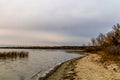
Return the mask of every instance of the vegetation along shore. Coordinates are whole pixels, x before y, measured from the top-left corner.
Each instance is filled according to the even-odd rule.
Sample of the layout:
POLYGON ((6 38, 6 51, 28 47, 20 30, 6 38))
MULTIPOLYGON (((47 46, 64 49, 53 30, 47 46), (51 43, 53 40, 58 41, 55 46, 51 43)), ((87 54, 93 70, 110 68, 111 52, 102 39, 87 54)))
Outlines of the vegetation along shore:
POLYGON ((1 59, 13 58, 17 58, 17 57, 21 58, 28 57, 29 53, 25 51, 10 51, 6 52, 0 52, 0 59, 3 58, 1 59))
MULTIPOLYGON (((91 53, 84 57, 80 58, 78 58, 65 62, 58 67, 53 70, 52 72, 48 73, 48 75, 43 78, 38 79, 41 80, 120 80, 120 25, 118 24, 116 25, 114 25, 113 30, 104 35, 105 34, 100 33, 98 37, 94 38, 91 39, 91 45, 88 46, 84 48, 84 51, 90 53, 91 53)), ((77 53, 79 52, 77 51, 76 51, 77 53)))

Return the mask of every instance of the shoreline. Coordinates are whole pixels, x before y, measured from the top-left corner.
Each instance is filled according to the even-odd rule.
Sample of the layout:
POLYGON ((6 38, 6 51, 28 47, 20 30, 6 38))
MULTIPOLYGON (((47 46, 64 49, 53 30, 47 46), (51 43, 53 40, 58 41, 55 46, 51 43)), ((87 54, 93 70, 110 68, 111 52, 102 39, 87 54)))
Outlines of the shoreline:
POLYGON ((102 62, 101 59, 100 55, 96 54, 88 54, 88 55, 81 57, 75 58, 62 63, 54 68, 52 69, 54 70, 52 70, 45 75, 47 76, 41 77, 37 80, 97 80, 95 79, 100 80, 120 80, 120 66, 118 66, 118 64, 106 62, 107 61, 102 62))
POLYGON ((75 62, 73 61, 77 61, 77 60, 82 58, 86 56, 81 56, 83 57, 79 57, 68 60, 58 65, 57 65, 51 70, 47 73, 46 74, 45 76, 39 78, 38 80, 46 80, 47 79, 52 75, 57 72, 57 70, 63 66, 64 64, 67 68, 66 64, 69 64, 75 62))

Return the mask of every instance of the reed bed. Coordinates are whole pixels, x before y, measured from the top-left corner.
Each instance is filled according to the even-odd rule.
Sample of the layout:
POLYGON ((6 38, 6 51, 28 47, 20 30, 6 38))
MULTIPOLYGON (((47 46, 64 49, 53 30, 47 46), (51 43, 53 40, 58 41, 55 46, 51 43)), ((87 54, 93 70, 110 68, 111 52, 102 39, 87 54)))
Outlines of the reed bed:
POLYGON ((11 58, 16 57, 14 58, 18 57, 23 58, 25 57, 29 57, 28 56, 29 53, 25 51, 9 51, 7 52, 0 52, 0 58, 11 58))

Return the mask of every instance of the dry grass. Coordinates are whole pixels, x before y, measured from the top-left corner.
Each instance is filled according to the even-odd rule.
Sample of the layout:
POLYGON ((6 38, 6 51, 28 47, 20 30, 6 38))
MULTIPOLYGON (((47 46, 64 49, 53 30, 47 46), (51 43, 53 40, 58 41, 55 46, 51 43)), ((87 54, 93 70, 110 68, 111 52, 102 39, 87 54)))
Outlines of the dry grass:
POLYGON ((120 61, 120 55, 117 56, 109 54, 103 51, 101 51, 97 53, 101 56, 101 57, 103 60, 108 61, 115 61, 116 62, 120 61))
POLYGON ((0 58, 6 58, 19 57, 27 57, 28 56, 28 52, 22 51, 10 51, 8 52, 0 52, 0 58))

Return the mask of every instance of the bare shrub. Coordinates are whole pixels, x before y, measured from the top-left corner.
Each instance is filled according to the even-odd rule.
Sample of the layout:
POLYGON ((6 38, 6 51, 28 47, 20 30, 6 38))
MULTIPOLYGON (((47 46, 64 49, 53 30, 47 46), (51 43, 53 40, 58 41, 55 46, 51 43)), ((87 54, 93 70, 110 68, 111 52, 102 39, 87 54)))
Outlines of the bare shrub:
POLYGON ((107 48, 106 47, 105 53, 106 51, 106 54, 115 56, 119 56, 120 54, 120 47, 118 46, 111 46, 107 48))

